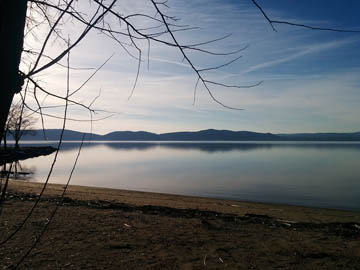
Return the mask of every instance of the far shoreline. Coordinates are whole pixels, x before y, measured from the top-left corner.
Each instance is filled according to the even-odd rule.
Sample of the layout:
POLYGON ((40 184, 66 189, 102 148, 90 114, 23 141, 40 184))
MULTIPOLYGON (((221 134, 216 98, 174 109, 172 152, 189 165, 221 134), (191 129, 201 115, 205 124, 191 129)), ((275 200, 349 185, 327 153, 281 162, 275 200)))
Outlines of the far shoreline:
POLYGON ((59 140, 60 135, 64 141, 82 141, 83 139, 87 140, 102 141, 255 141, 253 142, 260 141, 360 141, 360 132, 338 132, 304 133, 281 133, 257 132, 244 130, 240 131, 210 129, 195 131, 182 131, 162 133, 156 133, 145 131, 114 131, 106 134, 86 133, 73 130, 49 129, 44 130, 33 130, 32 135, 24 135, 21 140, 59 140))

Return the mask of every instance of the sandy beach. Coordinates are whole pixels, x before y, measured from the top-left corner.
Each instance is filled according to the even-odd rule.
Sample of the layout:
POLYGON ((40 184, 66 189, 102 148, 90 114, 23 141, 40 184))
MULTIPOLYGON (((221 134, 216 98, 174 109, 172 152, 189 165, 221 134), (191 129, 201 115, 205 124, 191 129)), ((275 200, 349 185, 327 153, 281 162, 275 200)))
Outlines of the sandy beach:
MULTIPOLYGON (((360 212, 355 212, 314 208, 183 196, 75 186, 70 186, 66 193, 65 199, 40 242, 21 265, 19 269, 280 269, 360 269, 360 212)), ((0 264, 3 269, 11 268, 31 245, 43 227, 54 208, 63 190, 63 185, 49 185, 41 202, 22 230, 12 239, 0 247, 0 264)), ((11 181, 7 200, 0 218, 0 240, 3 241, 21 222, 39 194, 42 185, 38 183, 11 181)))

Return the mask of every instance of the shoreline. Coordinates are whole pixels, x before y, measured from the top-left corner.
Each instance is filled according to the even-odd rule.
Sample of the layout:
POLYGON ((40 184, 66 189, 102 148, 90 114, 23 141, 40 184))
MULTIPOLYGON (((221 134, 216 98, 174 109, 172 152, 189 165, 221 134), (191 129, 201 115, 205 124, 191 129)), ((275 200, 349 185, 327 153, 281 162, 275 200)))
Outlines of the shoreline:
MULTIPOLYGON (((138 191, 100 187, 73 185, 69 185, 64 197, 82 201, 96 201, 96 200, 127 204, 139 206, 146 205, 152 205, 184 209, 195 209, 209 211, 214 211, 222 213, 231 214, 243 215, 249 212, 256 214, 274 216, 272 217, 296 221, 311 222, 317 221, 322 222, 360 222, 360 211, 341 209, 337 209, 316 207, 296 205, 239 200, 194 196, 142 191, 138 191)), ((9 180, 9 191, 25 193, 39 194, 44 183, 27 181, 9 180)), ((60 195, 63 191, 64 184, 48 183, 44 196, 56 197, 60 195)))
MULTIPOLYGON (((360 267, 360 212, 237 201, 143 192, 79 186, 69 186, 62 204, 40 242, 18 269, 185 269, 312 269, 356 269, 360 267)), ((40 203, 23 229, 10 241, 0 248, 0 266, 11 268, 31 245, 48 220, 62 193, 64 185, 58 184, 49 184, 40 203)), ((9 191, 0 220, 0 241, 18 226, 31 208, 42 185, 41 183, 12 181, 9 184, 9 191)))

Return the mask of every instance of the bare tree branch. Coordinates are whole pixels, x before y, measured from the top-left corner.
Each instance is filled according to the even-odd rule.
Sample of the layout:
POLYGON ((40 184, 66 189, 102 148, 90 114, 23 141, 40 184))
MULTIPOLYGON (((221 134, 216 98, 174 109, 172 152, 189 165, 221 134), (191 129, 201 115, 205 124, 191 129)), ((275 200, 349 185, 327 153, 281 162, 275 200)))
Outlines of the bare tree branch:
POLYGON ((70 97, 75 94, 83 88, 81 87, 84 87, 96 74, 101 68, 103 68, 114 55, 113 53, 107 60, 106 58, 106 61, 97 68, 86 80, 82 83, 80 87, 75 90, 70 94, 69 93, 69 97, 70 97))
POLYGON ((75 42, 68 48, 65 50, 60 54, 53 60, 41 67, 36 70, 30 71, 24 78, 28 78, 50 67, 59 61, 72 49, 77 45, 79 44, 82 39, 86 36, 93 27, 95 25, 104 17, 107 12, 111 11, 112 6, 113 7, 117 0, 113 0, 111 4, 110 4, 95 20, 96 12, 93 17, 90 21, 94 20, 90 25, 85 28, 85 29, 75 42))
POLYGON ((275 32, 277 31, 275 27, 274 28, 274 24, 283 24, 293 26, 300 27, 313 30, 327 31, 345 33, 360 33, 360 30, 349 30, 345 29, 329 28, 313 26, 297 23, 286 21, 277 20, 273 20, 267 15, 263 9, 256 1, 257 0, 252 0, 253 4, 257 7, 268 22, 272 28, 275 32))

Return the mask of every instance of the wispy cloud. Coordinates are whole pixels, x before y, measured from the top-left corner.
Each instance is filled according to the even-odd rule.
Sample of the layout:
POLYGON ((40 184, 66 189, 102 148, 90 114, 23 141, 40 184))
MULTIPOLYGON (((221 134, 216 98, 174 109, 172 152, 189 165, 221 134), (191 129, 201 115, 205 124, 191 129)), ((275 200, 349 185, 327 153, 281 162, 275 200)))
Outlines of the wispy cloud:
POLYGON ((297 51, 293 54, 284 56, 279 59, 277 59, 257 64, 246 69, 243 73, 248 73, 256 71, 260 69, 272 67, 276 66, 280 64, 292 61, 302 57, 310 55, 316 53, 334 49, 339 48, 343 46, 358 41, 351 38, 352 39, 337 40, 324 43, 322 42, 304 46, 300 48, 293 48, 297 51))
MULTIPOLYGON (((315 128, 318 122, 323 120, 320 128, 330 130, 332 126, 337 129, 351 130, 351 125, 360 126, 360 120, 353 115, 360 115, 360 110, 355 102, 360 100, 358 69, 360 65, 355 59, 359 59, 360 55, 354 44, 359 43, 359 38, 348 35, 334 35, 288 27, 279 27, 277 33, 273 32, 258 10, 248 2, 213 0, 198 0, 190 1, 174 0, 168 2, 172 8, 165 11, 183 19, 178 23, 201 27, 199 31, 176 32, 175 35, 182 44, 191 44, 213 39, 232 33, 228 39, 201 47, 218 52, 234 51, 250 43, 250 48, 243 52, 243 57, 234 63, 220 70, 203 73, 208 79, 235 85, 245 85, 265 80, 261 86, 249 89, 236 89, 212 86, 213 94, 225 104, 247 109, 241 112, 223 109, 212 101, 205 89, 199 85, 195 106, 192 105, 196 77, 182 57, 179 50, 152 43, 150 47, 150 70, 146 67, 148 43, 144 42, 143 60, 136 90, 131 100, 127 101, 135 80, 138 62, 126 54, 116 43, 93 32, 85 42, 74 50, 72 54, 71 63, 76 66, 98 67, 112 52, 117 53, 106 66, 75 97, 83 102, 96 97, 101 87, 103 93, 94 106, 120 113, 113 118, 94 125, 94 131, 101 133, 115 129, 147 130, 164 132, 169 131, 208 128, 248 129, 262 131, 301 131, 304 127, 315 128), (315 56, 326 58, 330 53, 339 66, 338 70, 333 70, 322 63, 311 61, 315 56), (309 62, 312 67, 318 67, 322 74, 303 74, 298 70, 306 70, 309 62), (337 58, 338 54, 343 52, 349 49, 347 57, 337 58), (283 70, 281 65, 286 63, 292 63, 283 70), (350 71, 350 67, 357 71, 350 71)), ((186 51, 196 66, 202 68, 220 65, 230 60, 233 56, 221 57, 186 51)), ((44 77, 48 87, 64 94, 66 71, 54 66, 44 77)), ((136 1, 126 0, 121 2, 122 12, 127 13, 137 8, 148 13, 151 6, 141 4, 150 1, 136 1)), ((80 85, 89 74, 72 71, 71 88, 80 85)), ((88 111, 73 109, 73 117, 88 117, 88 111)), ((275 9, 270 12, 276 18, 287 18, 282 10, 275 9)), ((321 25, 332 25, 325 20, 318 21, 314 18, 305 22, 321 25)), ((47 102, 51 105, 58 105, 58 101, 49 98, 47 102)), ((70 127, 77 129, 81 125, 69 123, 70 127)))

